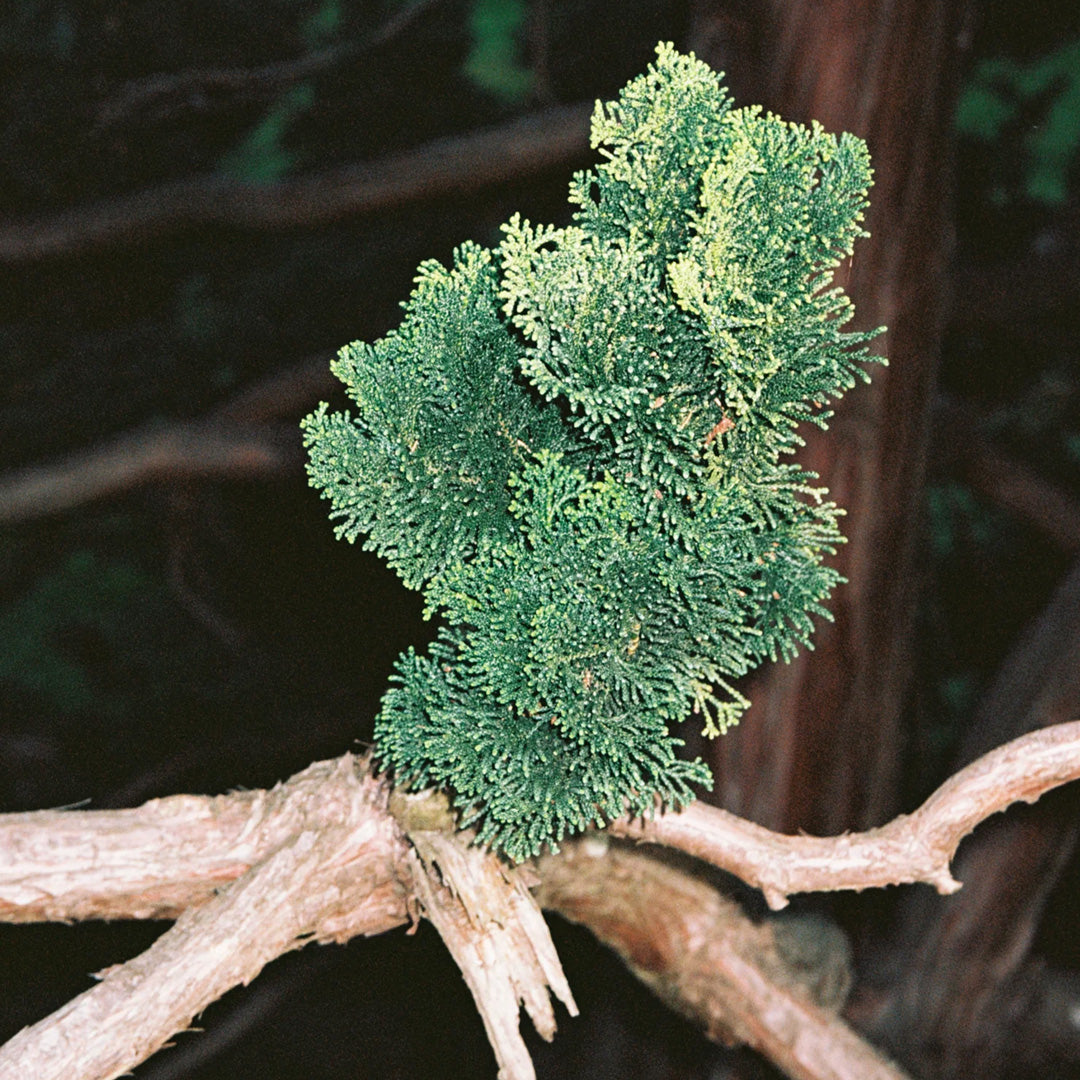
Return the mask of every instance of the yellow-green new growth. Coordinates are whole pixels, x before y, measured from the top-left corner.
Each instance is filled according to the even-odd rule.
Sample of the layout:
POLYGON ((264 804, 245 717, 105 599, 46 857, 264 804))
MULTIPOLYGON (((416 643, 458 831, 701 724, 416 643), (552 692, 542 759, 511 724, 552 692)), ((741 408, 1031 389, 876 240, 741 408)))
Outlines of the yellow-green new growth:
POLYGON ((343 348, 335 368, 358 405, 356 417, 320 409, 304 421, 312 481, 331 502, 338 533, 381 553, 444 623, 428 654, 405 653, 376 724, 377 755, 403 784, 444 786, 480 837, 516 860, 624 811, 651 812, 659 801, 681 806, 711 779, 703 763, 680 760, 670 724, 700 713, 707 735, 722 733, 747 706, 730 683, 767 657, 790 657, 807 638, 838 575, 821 561, 840 541, 836 509, 806 471, 781 458, 799 445, 798 423, 824 423, 823 405, 856 383, 870 334, 841 331, 853 310, 831 276, 860 234, 870 176, 867 149, 858 139, 787 124, 756 109, 733 110, 717 76, 700 62, 661 44, 656 63, 593 116, 593 141, 605 160, 570 184, 575 223, 568 228, 536 227, 514 216, 495 252, 463 244, 450 268, 424 263, 400 327, 376 343, 343 348))

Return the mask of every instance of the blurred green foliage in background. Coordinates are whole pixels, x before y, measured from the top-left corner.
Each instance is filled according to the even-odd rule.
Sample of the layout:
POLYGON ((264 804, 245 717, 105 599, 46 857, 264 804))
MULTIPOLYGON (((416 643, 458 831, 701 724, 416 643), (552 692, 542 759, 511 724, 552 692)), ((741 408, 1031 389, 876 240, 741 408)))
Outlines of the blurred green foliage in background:
POLYGON ((504 104, 518 104, 527 97, 533 86, 532 72, 520 63, 520 40, 527 21, 527 7, 523 0, 473 0, 469 22, 472 38, 472 47, 463 69, 465 74, 478 86, 504 104))
MULTIPOLYGON (((960 134, 987 143, 1012 142, 1017 135, 1024 150, 1024 194, 1033 200, 1054 205, 1066 201, 1071 171, 1075 165, 1080 144, 1080 38, 1028 64, 1009 58, 989 58, 977 64, 957 106, 956 123, 960 134)), ((1003 201, 1007 198, 1003 189, 996 196, 1003 201)))

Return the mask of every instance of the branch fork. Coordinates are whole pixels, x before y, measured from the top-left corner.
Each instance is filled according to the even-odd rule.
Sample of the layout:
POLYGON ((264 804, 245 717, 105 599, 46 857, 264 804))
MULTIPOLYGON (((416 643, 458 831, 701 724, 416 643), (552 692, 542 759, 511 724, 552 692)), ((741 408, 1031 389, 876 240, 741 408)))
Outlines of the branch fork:
MULTIPOLYGON (((275 789, 209 798, 177 796, 125 811, 48 811, 0 817, 0 918, 13 922, 102 918, 176 918, 176 922, 142 955, 105 971, 99 984, 0 1048, 0 1080, 111 1080, 148 1058, 230 987, 250 982, 271 959, 311 942, 340 942, 407 924, 419 908, 438 928, 476 997, 505 1080, 529 1080, 534 1074, 517 1025, 521 1004, 545 1038, 555 1033, 552 993, 573 1016, 577 1010, 539 909, 547 906, 583 923, 622 954, 637 975, 720 1040, 748 1041, 798 1079, 897 1080, 904 1076, 778 966, 772 930, 754 923, 693 875, 594 833, 515 871, 452 828, 448 806, 438 796, 393 794, 364 759, 347 756, 311 766, 275 789)), ((947 869, 958 842, 980 821, 1018 800, 1030 801, 1080 775, 1080 721, 1042 729, 1001 746, 958 773, 912 814, 870 832, 831 838, 781 836, 703 804, 647 821, 619 819, 607 833, 680 849, 760 886, 773 907, 782 907, 790 893, 926 880, 945 894, 959 887, 947 869)))

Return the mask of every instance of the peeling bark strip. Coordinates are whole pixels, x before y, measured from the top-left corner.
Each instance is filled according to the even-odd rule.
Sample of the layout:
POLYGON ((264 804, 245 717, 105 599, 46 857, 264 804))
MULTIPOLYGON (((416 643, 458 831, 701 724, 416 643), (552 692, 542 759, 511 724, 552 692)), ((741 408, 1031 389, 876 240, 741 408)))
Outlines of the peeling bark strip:
POLYGON ((549 1042, 555 1036, 556 1024, 549 988, 574 1017, 579 1013, 540 908, 523 882, 521 870, 510 869, 482 849, 464 846, 454 835, 446 833, 413 833, 410 837, 416 849, 410 856, 415 893, 426 917, 433 923, 460 969, 477 1006, 499 1065, 499 1080, 535 1080, 535 1071, 519 1028, 519 1009, 522 1004, 540 1035, 549 1042))
MULTIPOLYGON (((395 810, 415 840, 412 848, 388 805, 387 786, 369 774, 366 762, 348 756, 313 765, 276 789, 215 797, 176 796, 124 811, 48 811, 0 817, 0 918, 11 922, 181 915, 145 954, 109 970, 99 985, 0 1047, 0 1080, 110 1080, 145 1060, 229 988, 252 980, 267 962, 310 941, 339 942, 401 926, 420 902, 440 928, 474 989, 509 1080, 531 1075, 516 1053, 517 1001, 523 1001, 544 1035, 554 1029, 548 985, 572 1012, 574 1003, 524 882, 461 835, 446 832, 444 814, 418 818, 395 810), (503 967, 487 987, 503 939, 522 947, 525 968, 503 967)), ((610 848, 605 836, 588 836, 562 854, 541 859, 539 900, 589 928, 621 951, 634 971, 671 1005, 699 1019, 714 1040, 747 1040, 795 1077, 807 1080, 896 1080, 903 1075, 832 1015, 816 1006, 777 966, 765 932, 744 920, 706 885, 639 852, 610 848)), ((701 855, 773 890, 773 902, 795 888, 856 888, 923 879, 924 849, 945 850, 984 817, 1080 776, 1080 721, 1029 734, 984 756, 941 787, 915 814, 867 834, 831 838, 783 837, 721 813, 666 815, 652 825, 688 818, 701 855)))
POLYGON ((472 832, 455 832, 455 820, 446 796, 434 790, 413 794, 396 791, 390 797, 390 809, 414 847, 408 857, 414 898, 437 930, 462 973, 477 1006, 499 1065, 499 1080, 535 1080, 535 1070, 518 1026, 522 1005, 540 1035, 550 1043, 557 1029, 549 992, 564 1004, 572 1017, 579 1013, 540 907, 528 888, 537 882, 529 866, 511 867, 475 845, 472 832))

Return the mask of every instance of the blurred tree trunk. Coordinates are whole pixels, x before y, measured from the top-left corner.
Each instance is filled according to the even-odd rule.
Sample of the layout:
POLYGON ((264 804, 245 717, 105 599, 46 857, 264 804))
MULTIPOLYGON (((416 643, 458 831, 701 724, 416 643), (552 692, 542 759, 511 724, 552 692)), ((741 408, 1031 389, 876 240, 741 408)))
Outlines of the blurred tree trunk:
MULTIPOLYGON (((926 890, 908 890, 901 895, 887 949, 892 958, 882 965, 898 973, 887 989, 866 997, 862 1026, 918 1075, 957 1080, 992 1080, 1016 1074, 1020 1062, 1033 1076, 1064 1065, 1074 1069, 1080 1060, 1080 1036, 1075 1019, 1080 1000, 1075 983, 1062 980, 1031 952, 1047 901, 1075 850, 1080 827, 1080 792, 1071 787, 1033 806, 1016 807, 986 823, 964 842, 952 870, 965 887, 945 905, 926 890)), ((1080 564, 1077 560, 1048 605, 1020 637, 980 705, 952 767, 955 772, 994 747, 1031 730, 1076 719, 1080 709, 1080 564)))
POLYGON ((698 0, 689 45, 715 67, 726 70, 738 103, 756 101, 794 121, 819 120, 829 132, 852 131, 869 144, 876 177, 866 226, 873 236, 857 243, 853 264, 840 275, 856 305, 855 328, 889 327, 873 345, 890 363, 872 371, 873 383, 845 396, 826 434, 810 433, 801 460, 822 477, 834 499, 848 511, 842 527, 849 540, 835 561, 848 580, 829 603, 836 622, 820 624, 813 651, 788 664, 768 665, 747 688, 754 705, 737 730, 715 743, 709 751, 718 782, 714 798, 726 808, 773 828, 828 833, 880 824, 895 810, 905 702, 912 672, 912 640, 919 575, 915 562, 930 413, 942 332, 948 306, 946 273, 951 253, 952 120, 968 4, 951 0, 777 0, 757 5, 698 0))

